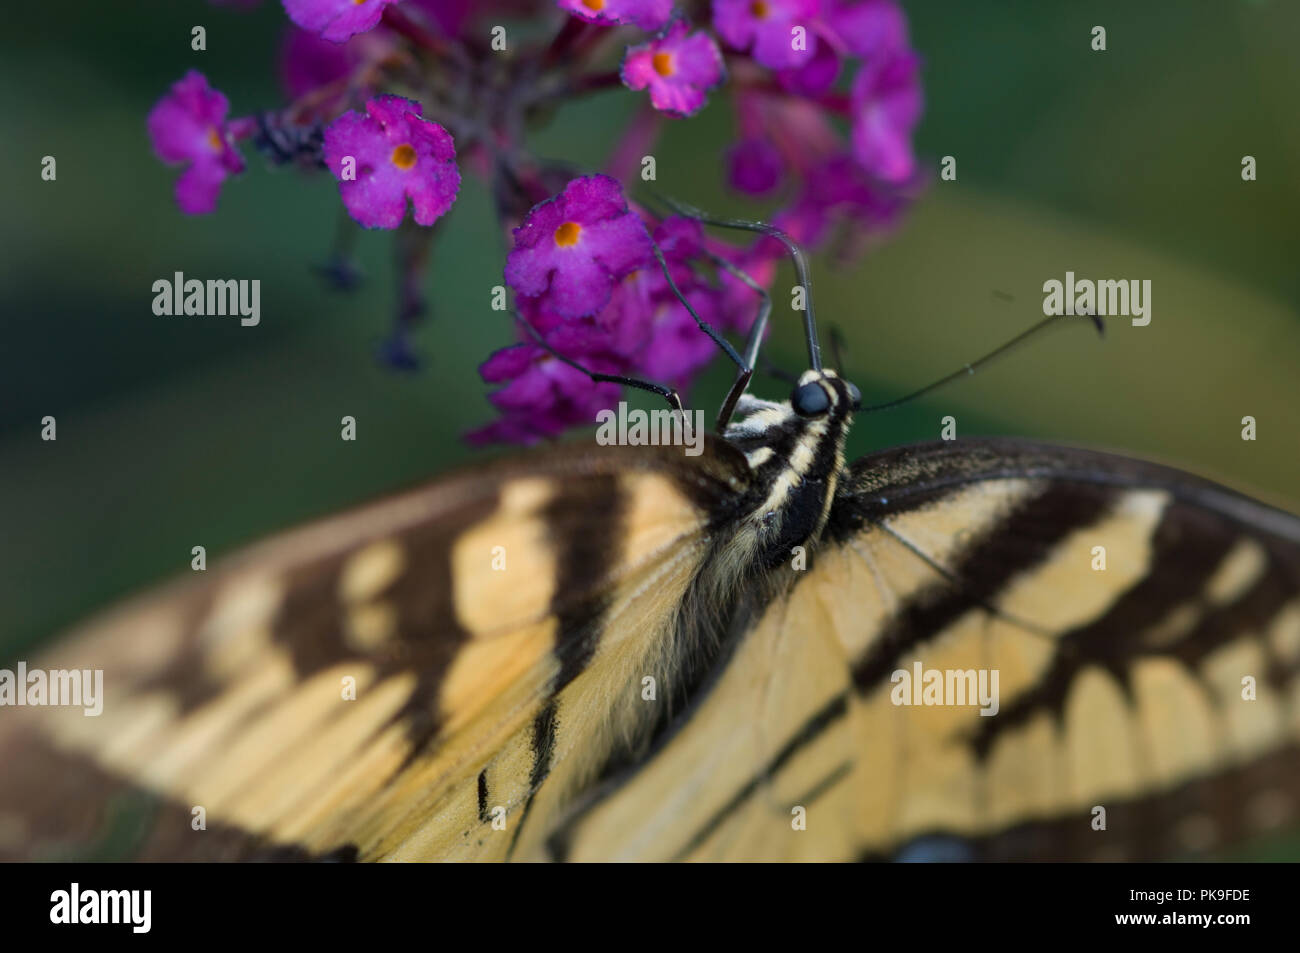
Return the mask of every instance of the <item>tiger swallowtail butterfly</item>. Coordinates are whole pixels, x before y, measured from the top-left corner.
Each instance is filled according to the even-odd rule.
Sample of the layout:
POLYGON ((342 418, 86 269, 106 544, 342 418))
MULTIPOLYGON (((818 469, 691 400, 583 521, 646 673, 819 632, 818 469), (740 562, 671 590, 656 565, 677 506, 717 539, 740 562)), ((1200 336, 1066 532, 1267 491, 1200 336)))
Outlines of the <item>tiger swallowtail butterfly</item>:
POLYGON ((1293 821, 1300 792, 1300 518, 1176 470, 1106 454, 1005 440, 958 440, 886 450, 846 464, 844 440, 860 396, 820 360, 810 336, 811 367, 781 404, 735 393, 737 417, 692 457, 675 447, 559 446, 463 471, 414 490, 277 537, 83 626, 31 667, 105 672, 102 715, 88 718, 78 709, 10 708, 0 720, 0 856, 11 858, 529 860, 1137 859, 1194 855, 1240 843, 1293 821))

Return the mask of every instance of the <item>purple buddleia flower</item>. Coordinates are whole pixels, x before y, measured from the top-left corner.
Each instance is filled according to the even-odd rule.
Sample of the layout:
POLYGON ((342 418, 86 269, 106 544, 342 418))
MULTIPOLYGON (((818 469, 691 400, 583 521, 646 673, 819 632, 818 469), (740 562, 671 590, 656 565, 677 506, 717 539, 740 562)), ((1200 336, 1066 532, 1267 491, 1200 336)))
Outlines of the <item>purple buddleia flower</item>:
POLYGON ((226 119, 230 103, 223 94, 211 88, 203 74, 191 69, 152 110, 147 118, 147 127, 156 155, 167 163, 189 163, 175 185, 175 197, 178 205, 185 214, 206 214, 214 210, 221 185, 227 176, 244 171, 244 161, 231 143, 231 128, 226 119))
POLYGON ((544 298, 547 307, 567 319, 596 313, 607 305, 615 281, 652 260, 651 242, 643 222, 637 214, 629 209, 618 182, 604 174, 573 179, 561 194, 534 207, 514 232, 514 249, 506 256, 505 281, 521 295, 544 298))
POLYGON ((332 42, 341 43, 353 36, 370 30, 378 24, 386 8, 399 0, 282 0, 286 12, 291 20, 304 29, 311 31, 332 42))
POLYGON ((813 22, 819 7, 819 0, 713 0, 714 28, 727 44, 739 50, 748 51, 759 64, 774 69, 793 69, 804 65, 811 59, 813 22), (798 28, 803 30, 804 45, 796 42, 798 28))
POLYGON ((664 34, 645 43, 628 49, 622 65, 621 78, 627 87, 634 90, 649 89, 651 103, 656 109, 677 117, 689 117, 703 107, 708 92, 724 80, 723 57, 712 37, 702 31, 688 35, 688 24, 680 19, 672 24, 664 34))
POLYGON ((340 197, 352 218, 369 228, 396 228, 405 216, 408 199, 414 209, 414 220, 421 225, 431 225, 454 204, 460 182, 453 139, 441 125, 422 118, 421 104, 395 96, 380 96, 366 102, 366 116, 350 110, 339 117, 324 132, 324 153, 326 164, 339 182, 340 197))
POLYGON ((559 7, 584 20, 605 24, 631 24, 647 31, 655 31, 664 27, 672 16, 673 0, 558 0, 559 7))
POLYGON ((887 182, 899 183, 911 178, 915 170, 912 134, 924 107, 919 77, 919 57, 909 50, 893 50, 865 63, 854 80, 852 91, 853 122, 851 136, 854 155, 865 171, 887 182))

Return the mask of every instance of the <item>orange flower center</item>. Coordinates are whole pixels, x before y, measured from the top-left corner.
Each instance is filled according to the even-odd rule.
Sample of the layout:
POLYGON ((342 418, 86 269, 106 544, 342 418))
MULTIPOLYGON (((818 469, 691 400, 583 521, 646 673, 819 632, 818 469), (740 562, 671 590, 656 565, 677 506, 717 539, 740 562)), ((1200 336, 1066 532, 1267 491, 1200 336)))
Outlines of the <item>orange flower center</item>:
POLYGON ((751 14, 755 17, 761 19, 767 18, 770 12, 770 6, 763 0, 755 0, 750 5, 751 14))
POLYGON ((582 0, 583 6, 594 12, 600 12, 605 7, 605 0, 582 0))
POLYGON ((394 149, 391 156, 391 160, 394 165, 403 171, 407 171, 415 166, 417 159, 417 155, 415 149, 409 144, 401 144, 394 149))
POLYGON ((557 246, 568 247, 575 245, 578 241, 581 233, 581 226, 575 222, 570 221, 564 223, 557 228, 554 233, 554 240, 557 246))
POLYGON ((208 142, 214 151, 221 152, 223 149, 223 141, 217 128, 214 126, 208 130, 208 142))
POLYGON ((655 70, 660 76, 667 77, 672 75, 674 71, 674 64, 672 55, 667 52, 658 52, 653 55, 652 59, 652 63, 655 70))

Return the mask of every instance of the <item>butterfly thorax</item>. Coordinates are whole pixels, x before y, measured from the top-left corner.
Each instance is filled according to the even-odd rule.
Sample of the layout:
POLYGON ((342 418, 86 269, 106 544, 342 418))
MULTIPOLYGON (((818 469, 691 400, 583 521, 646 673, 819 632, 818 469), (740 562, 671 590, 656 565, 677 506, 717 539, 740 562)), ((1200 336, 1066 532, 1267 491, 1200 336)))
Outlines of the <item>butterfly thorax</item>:
POLYGON ((837 485, 844 471, 844 445, 856 398, 851 386, 830 371, 807 371, 800 379, 792 401, 768 402, 745 396, 737 407, 743 418, 725 430, 725 440, 744 453, 754 479, 745 503, 749 515, 740 521, 740 545, 749 548, 753 556, 767 568, 790 558, 793 547, 815 543, 828 518, 837 485))

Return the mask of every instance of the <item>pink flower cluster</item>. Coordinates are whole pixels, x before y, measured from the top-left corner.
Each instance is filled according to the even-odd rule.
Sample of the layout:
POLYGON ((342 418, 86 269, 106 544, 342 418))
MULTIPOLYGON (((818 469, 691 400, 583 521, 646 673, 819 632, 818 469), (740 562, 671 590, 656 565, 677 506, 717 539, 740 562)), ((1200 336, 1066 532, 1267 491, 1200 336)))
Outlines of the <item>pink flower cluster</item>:
MULTIPOLYGON (((463 169, 477 174, 489 189, 502 226, 514 234, 503 272, 521 313, 547 346, 524 334, 481 366, 502 418, 472 435, 477 440, 532 441, 590 420, 619 393, 616 384, 598 384, 551 353, 579 361, 595 372, 647 378, 683 389, 718 350, 665 278, 655 253, 657 244, 676 287, 698 316, 722 332, 745 333, 757 309, 757 294, 719 262, 742 269, 762 285, 769 283, 782 247, 766 237, 737 248, 706 238, 697 222, 652 216, 628 203, 620 187, 652 147, 662 122, 696 116, 723 90, 736 126, 735 140, 721 158, 727 182, 740 193, 777 201, 773 222, 809 247, 843 234, 852 249, 896 225, 923 180, 912 145, 923 108, 919 58, 910 45, 906 19, 895 0, 715 0, 678 6, 666 0, 281 0, 291 22, 279 66, 289 102, 281 109, 231 119, 227 98, 192 70, 149 112, 148 130, 158 157, 183 167, 175 188, 176 202, 187 215, 212 212, 225 180, 245 170, 240 143, 252 143, 274 163, 329 171, 345 214, 364 228, 393 230, 410 221, 398 245, 403 274, 396 330, 380 352, 392 365, 414 366, 410 326, 425 310, 418 273, 427 260, 429 228, 444 220, 459 194, 463 169), (619 84, 644 98, 601 175, 580 175, 529 152, 527 134, 565 102, 619 84), (541 44, 497 36, 500 26, 527 15, 551 17, 555 28, 541 44)), ((344 251, 336 250, 326 272, 344 284, 355 280, 344 251)), ((258 0, 212 0, 235 8, 255 6, 258 0)))
POLYGON ((514 247, 506 259, 505 278, 515 291, 520 314, 545 341, 550 351, 525 334, 525 340, 495 353, 480 369, 486 382, 506 384, 490 398, 502 413, 502 419, 470 435, 476 441, 530 442, 594 420, 595 413, 618 398, 618 388, 610 384, 593 385, 589 378, 553 356, 553 350, 598 373, 643 376, 681 388, 713 357, 717 350, 673 291, 654 254, 652 240, 659 248, 678 289, 700 317, 722 330, 746 331, 755 314, 753 306, 736 308, 730 291, 719 282, 709 282, 696 268, 710 252, 735 254, 734 250, 707 241, 698 222, 673 216, 658 223, 650 234, 650 217, 629 207, 616 180, 598 175, 572 180, 559 195, 534 207, 514 231, 514 247))

